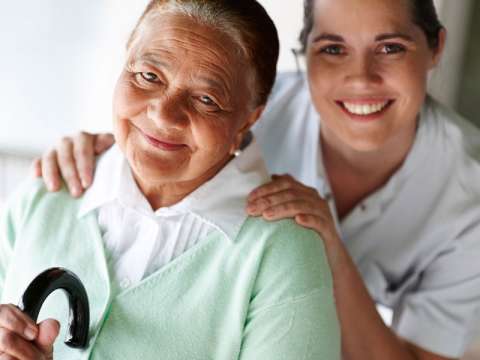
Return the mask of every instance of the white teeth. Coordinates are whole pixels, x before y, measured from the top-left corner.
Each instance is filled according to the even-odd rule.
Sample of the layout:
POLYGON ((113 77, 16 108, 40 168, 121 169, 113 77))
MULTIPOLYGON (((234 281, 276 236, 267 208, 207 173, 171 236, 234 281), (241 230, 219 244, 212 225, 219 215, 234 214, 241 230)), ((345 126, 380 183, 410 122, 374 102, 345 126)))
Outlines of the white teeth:
POLYGON ((389 103, 388 101, 384 101, 376 104, 363 104, 363 105, 352 103, 344 102, 343 104, 346 109, 351 113, 357 115, 368 115, 379 112, 385 108, 388 104, 389 103))

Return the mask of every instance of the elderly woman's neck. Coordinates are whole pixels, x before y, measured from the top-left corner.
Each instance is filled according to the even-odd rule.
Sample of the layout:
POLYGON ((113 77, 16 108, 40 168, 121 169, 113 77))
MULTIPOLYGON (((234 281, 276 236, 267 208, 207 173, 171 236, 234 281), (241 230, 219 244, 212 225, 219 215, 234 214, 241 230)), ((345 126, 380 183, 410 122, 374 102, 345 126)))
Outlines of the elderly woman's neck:
POLYGON ((178 203, 194 191, 207 182, 217 174, 233 157, 229 156, 201 175, 193 179, 185 181, 174 181, 153 183, 140 178, 134 174, 135 181, 151 206, 154 211, 164 207, 169 207, 178 203))

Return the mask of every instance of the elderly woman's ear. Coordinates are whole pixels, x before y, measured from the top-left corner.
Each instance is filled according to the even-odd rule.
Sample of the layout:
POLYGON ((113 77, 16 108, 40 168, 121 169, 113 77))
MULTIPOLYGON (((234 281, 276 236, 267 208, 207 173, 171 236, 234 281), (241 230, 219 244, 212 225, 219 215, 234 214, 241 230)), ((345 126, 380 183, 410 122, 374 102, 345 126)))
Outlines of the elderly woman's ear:
POLYGON ((265 108, 265 105, 260 105, 253 110, 250 114, 247 119, 243 124, 238 130, 231 148, 230 153, 233 154, 240 148, 245 136, 261 116, 265 108))

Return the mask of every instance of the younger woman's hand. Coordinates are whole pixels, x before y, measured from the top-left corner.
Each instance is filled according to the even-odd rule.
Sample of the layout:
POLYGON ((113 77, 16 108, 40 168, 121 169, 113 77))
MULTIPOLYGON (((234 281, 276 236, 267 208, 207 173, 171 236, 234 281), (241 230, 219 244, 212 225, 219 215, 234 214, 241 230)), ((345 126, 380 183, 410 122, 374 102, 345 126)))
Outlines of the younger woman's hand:
POLYGON ((299 225, 309 228, 317 232, 322 238, 325 244, 326 250, 332 265, 335 260, 338 248, 341 244, 332 215, 329 208, 327 201, 322 198, 316 189, 306 186, 299 182, 289 175, 273 175, 271 182, 261 186, 253 191, 249 196, 247 200, 247 213, 251 216, 261 216, 267 220, 276 220, 290 218, 294 219, 299 225))
POLYGON ((96 156, 102 153, 112 146, 114 139, 112 134, 92 134, 85 132, 81 132, 73 137, 64 137, 56 147, 45 152, 42 157, 34 160, 33 169, 35 176, 39 177, 43 177, 49 191, 57 191, 61 189, 62 177, 73 197, 78 197, 92 184, 96 156))
POLYGON ((60 324, 55 320, 46 320, 37 325, 25 314, 15 306, 11 304, 0 304, 0 359, 33 360, 53 360, 53 344, 59 333, 60 324))

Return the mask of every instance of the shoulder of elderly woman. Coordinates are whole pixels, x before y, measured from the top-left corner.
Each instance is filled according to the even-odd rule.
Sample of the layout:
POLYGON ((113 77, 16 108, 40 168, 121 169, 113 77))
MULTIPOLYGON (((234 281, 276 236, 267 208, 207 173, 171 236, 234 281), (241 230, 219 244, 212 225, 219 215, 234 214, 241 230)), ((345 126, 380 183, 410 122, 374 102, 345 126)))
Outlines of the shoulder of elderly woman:
POLYGON ((335 306, 331 274, 322 241, 315 232, 298 226, 293 220, 287 220, 268 222, 260 218, 248 218, 235 241, 244 255, 242 261, 249 264, 257 262, 256 274, 247 316, 241 355, 240 359, 275 359, 279 358, 294 359, 303 354, 308 354, 311 358, 340 359, 340 331, 335 306))

